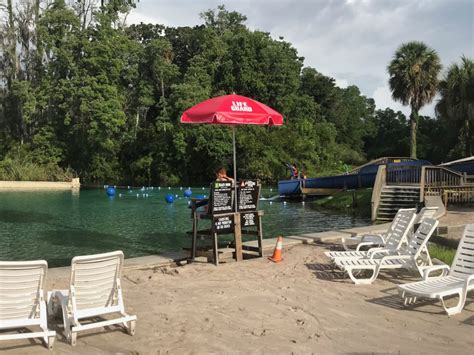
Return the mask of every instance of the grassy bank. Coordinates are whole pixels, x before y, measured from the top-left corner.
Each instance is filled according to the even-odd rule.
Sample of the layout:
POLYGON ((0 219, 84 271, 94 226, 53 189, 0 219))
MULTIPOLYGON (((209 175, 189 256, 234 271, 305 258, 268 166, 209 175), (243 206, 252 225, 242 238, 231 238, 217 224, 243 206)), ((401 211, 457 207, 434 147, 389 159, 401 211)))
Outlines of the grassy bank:
POLYGON ((371 210, 371 203, 372 189, 359 189, 357 190, 351 190, 343 191, 319 200, 315 201, 315 204, 325 208, 337 210, 352 210, 356 211, 360 214, 370 216, 371 210))
POLYGON ((0 180, 9 181, 70 181, 77 175, 70 169, 64 169, 53 163, 45 164, 40 164, 26 160, 14 159, 6 158, 0 162, 0 180))
POLYGON ((428 249, 430 254, 431 258, 435 258, 445 263, 450 266, 451 265, 455 255, 456 251, 456 249, 451 248, 444 246, 443 246, 436 244, 430 244, 428 249))

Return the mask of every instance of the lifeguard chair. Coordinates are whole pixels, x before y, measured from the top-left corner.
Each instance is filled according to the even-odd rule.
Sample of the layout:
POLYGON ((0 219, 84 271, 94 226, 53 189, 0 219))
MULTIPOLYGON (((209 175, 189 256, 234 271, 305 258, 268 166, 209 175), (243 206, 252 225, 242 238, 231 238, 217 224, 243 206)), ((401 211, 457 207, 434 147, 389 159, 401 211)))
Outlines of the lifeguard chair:
POLYGON ((240 262, 243 258, 243 250, 248 251, 257 252, 260 257, 263 256, 262 242, 263 238, 263 234, 261 218, 265 212, 257 211, 261 185, 256 181, 249 180, 240 182, 237 191, 237 199, 235 197, 235 188, 232 182, 213 182, 211 186, 208 202, 203 211, 198 211, 202 203, 202 199, 191 198, 191 215, 193 222, 191 251, 190 260, 196 259, 196 253, 198 237, 201 239, 212 239, 213 260, 215 265, 219 265, 219 254, 218 239, 219 235, 234 234, 233 246, 235 250, 235 260, 240 262), (257 240, 256 245, 242 245, 242 235, 249 236, 256 236, 257 240), (200 220, 207 220, 211 222, 209 228, 199 230, 198 226, 200 220), (236 199, 238 202, 237 213, 235 207, 236 199))

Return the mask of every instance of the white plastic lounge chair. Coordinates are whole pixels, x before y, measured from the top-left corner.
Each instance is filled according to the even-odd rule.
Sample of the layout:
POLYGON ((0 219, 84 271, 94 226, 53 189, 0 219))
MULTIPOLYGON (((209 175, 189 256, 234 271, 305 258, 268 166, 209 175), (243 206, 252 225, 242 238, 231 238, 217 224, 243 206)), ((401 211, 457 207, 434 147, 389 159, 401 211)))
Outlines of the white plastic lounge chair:
POLYGON ((325 252, 325 255, 334 260, 341 258, 363 258, 370 257, 376 253, 379 255, 396 253, 403 243, 407 244, 408 237, 412 230, 416 217, 415 209, 400 210, 397 215, 385 238, 385 244, 384 248, 379 247, 377 248, 372 248, 367 251, 362 251, 357 248, 356 250, 342 251, 337 251, 325 252))
POLYGON ((369 258, 336 259, 335 263, 338 267, 347 272, 351 280, 356 284, 371 284, 378 276, 379 272, 383 269, 404 269, 415 270, 421 275, 426 267, 422 259, 419 254, 424 250, 429 239, 438 225, 438 221, 433 219, 425 218, 421 223, 414 235, 407 245, 402 245, 398 251, 398 255, 386 255, 379 259, 369 258), (358 278, 353 274, 359 271, 367 271, 372 271, 372 275, 367 278, 358 278))
MULTIPOLYGON (((414 228, 417 228, 423 219, 427 218, 438 219, 434 217, 437 215, 439 207, 423 207, 417 215, 417 217, 415 220, 414 224, 414 228)), ((420 255, 420 257, 423 261, 425 265, 432 266, 432 263, 430 255, 427 246, 427 244, 423 249, 420 255)), ((414 232, 413 230, 411 234, 409 237, 409 239, 413 236, 414 232)))
MULTIPOLYGON (((412 208, 408 209, 399 209, 396 214, 386 232, 377 234, 365 234, 361 236, 355 236, 347 239, 353 243, 358 241, 355 249, 358 251, 363 247, 384 247, 388 238, 389 238, 392 231, 397 227, 397 223, 402 213, 411 212, 416 214, 416 208, 412 208)), ((341 240, 344 250, 348 251, 355 250, 348 245, 346 238, 341 238, 341 240)))
POLYGON ((87 256, 80 256, 72 258, 70 290, 56 290, 48 293, 48 301, 51 308, 56 308, 60 305, 62 312, 65 331, 65 335, 72 345, 76 345, 77 333, 81 331, 96 328, 122 323, 130 335, 134 335, 135 331, 136 316, 127 315, 124 308, 120 278, 123 264, 124 254, 120 251, 87 256), (108 320, 94 321, 87 324, 81 324, 81 320, 112 313, 120 313, 120 317, 108 320))
POLYGON ((438 265, 427 268, 424 271, 423 281, 420 281, 398 286, 399 292, 404 300, 405 305, 411 303, 416 302, 416 297, 439 299, 448 315, 453 315, 461 312, 464 306, 466 300, 467 292, 474 289, 474 224, 468 224, 465 228, 464 233, 459 245, 454 259, 451 268, 447 265, 438 265), (444 298, 457 294, 459 298, 458 305, 451 307, 447 307, 444 298), (429 275, 435 271, 442 271, 441 275, 433 277, 429 275))
POLYGON ((20 329, 32 326, 39 326, 42 331, 16 334, 6 334, 0 335, 0 340, 8 340, 34 338, 42 338, 45 344, 49 349, 53 348, 56 332, 48 329, 47 324, 47 311, 43 288, 47 272, 47 262, 43 260, 38 261, 10 262, 0 262, 0 330, 11 329, 20 329))
POLYGON ((435 217, 437 213, 439 208, 437 207, 423 207, 417 215, 417 217, 415 221, 415 226, 420 223, 421 223, 422 220, 426 218, 437 219, 435 217))

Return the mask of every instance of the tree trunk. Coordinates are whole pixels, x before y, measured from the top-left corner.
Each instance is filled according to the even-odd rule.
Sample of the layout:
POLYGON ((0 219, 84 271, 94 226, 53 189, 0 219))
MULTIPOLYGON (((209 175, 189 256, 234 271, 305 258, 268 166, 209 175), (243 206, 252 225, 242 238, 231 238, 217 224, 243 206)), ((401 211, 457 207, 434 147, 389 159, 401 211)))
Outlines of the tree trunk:
POLYGON ((8 44, 9 48, 8 48, 10 63, 11 66, 10 71, 9 78, 7 78, 8 83, 8 87, 11 88, 11 84, 13 80, 17 78, 18 67, 17 66, 16 46, 16 42, 15 27, 12 0, 7 0, 8 22, 8 34, 7 32, 8 40, 8 44))
POLYGON ((472 155, 471 142, 472 138, 471 127, 469 120, 466 120, 465 124, 466 126, 466 136, 465 141, 466 139, 465 146, 465 157, 473 156, 472 155))
POLYGON ((38 82, 41 75, 42 70, 43 56, 43 49, 42 40, 40 37, 39 25, 40 15, 40 4, 41 0, 36 0, 35 2, 34 13, 35 35, 36 56, 33 70, 34 72, 33 76, 38 82))
POLYGON ((418 158, 417 157, 416 135, 417 133, 418 113, 418 111, 412 108, 412 111, 410 117, 411 130, 410 149, 410 157, 414 159, 418 158))

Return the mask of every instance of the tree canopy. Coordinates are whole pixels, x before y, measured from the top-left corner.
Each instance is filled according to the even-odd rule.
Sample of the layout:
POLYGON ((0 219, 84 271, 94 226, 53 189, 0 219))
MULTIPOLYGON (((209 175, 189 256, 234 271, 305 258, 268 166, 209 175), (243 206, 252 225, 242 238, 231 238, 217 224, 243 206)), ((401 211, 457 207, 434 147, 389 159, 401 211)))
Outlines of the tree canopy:
POLYGON ((414 41, 400 45, 388 67, 388 71, 390 76, 389 81, 393 99, 399 101, 405 105, 410 105, 411 111, 410 119, 411 127, 411 146, 410 155, 413 159, 417 157, 416 138, 418 119, 418 113, 421 108, 432 101, 436 94, 438 85, 438 76, 441 69, 441 65, 439 57, 436 51, 430 48, 422 42, 414 41))
MULTIPOLYGON (((85 0, 76 2, 31 0, 14 7, 9 0, 3 10, 6 20, 0 29, 2 52, 0 71, 4 84, 0 93, 0 179, 13 175, 5 174, 19 166, 40 166, 51 172, 46 178, 55 179, 73 172, 89 183, 158 184, 194 184, 208 182, 218 165, 232 165, 231 131, 228 127, 179 124, 179 117, 185 109, 208 98, 233 92, 259 100, 283 114, 286 122, 282 127, 239 127, 237 131, 238 176, 261 178, 265 182, 274 182, 287 176, 285 161, 294 163, 309 176, 343 172, 345 164, 358 164, 383 155, 405 155, 409 153, 408 123, 403 114, 389 109, 377 110, 373 99, 364 96, 356 86, 338 87, 333 79, 304 64, 304 60, 289 42, 274 38, 268 33, 247 28, 245 15, 219 7, 202 13, 202 24, 194 27, 169 27, 158 24, 125 25, 126 14, 135 5, 135 1, 111 1, 85 0)), ((430 141, 441 131, 446 121, 420 117, 421 146, 417 149, 424 158, 440 161, 450 154, 455 157, 456 132, 451 146, 439 150, 430 141)), ((418 109, 427 102, 429 85, 419 98, 413 99, 413 106, 418 109)))

